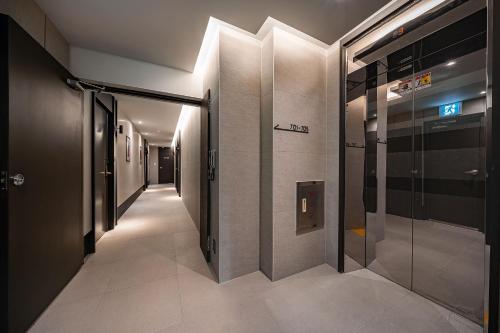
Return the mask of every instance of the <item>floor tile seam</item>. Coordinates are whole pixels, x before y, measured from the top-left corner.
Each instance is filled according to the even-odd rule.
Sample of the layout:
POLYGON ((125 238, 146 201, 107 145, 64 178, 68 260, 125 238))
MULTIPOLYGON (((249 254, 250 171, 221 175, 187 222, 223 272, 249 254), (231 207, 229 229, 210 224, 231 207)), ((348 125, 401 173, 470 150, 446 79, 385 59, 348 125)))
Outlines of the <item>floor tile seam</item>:
POLYGON ((167 276, 164 276, 159 278, 155 278, 151 280, 145 281, 140 283, 116 289, 110 289, 103 292, 102 295, 103 296, 115 293, 127 291, 133 289, 138 289, 145 286, 149 284, 152 284, 161 281, 165 281, 173 278, 177 276, 175 275, 171 275, 167 276))

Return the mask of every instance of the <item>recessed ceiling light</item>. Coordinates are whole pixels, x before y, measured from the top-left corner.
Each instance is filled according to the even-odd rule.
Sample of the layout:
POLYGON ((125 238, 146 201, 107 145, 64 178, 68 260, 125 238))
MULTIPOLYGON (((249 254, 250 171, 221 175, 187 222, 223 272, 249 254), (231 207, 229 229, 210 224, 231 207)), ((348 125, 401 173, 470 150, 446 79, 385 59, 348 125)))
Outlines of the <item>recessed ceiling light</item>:
POLYGON ((138 124, 142 124, 142 121, 138 121, 138 124))
POLYGON ((486 91, 481 91, 480 94, 482 95, 486 94, 486 91))
POLYGON ((452 66, 456 64, 456 61, 450 61, 445 65, 448 66, 452 66))

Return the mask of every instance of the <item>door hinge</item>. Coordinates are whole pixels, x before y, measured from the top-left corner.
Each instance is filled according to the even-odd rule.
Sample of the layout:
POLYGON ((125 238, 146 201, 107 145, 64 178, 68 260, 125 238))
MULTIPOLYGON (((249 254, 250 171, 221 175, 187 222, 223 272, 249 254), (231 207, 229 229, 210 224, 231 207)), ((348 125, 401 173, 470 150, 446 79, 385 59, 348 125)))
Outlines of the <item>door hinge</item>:
POLYGON ((6 171, 0 171, 0 191, 7 191, 8 189, 8 172, 6 171))

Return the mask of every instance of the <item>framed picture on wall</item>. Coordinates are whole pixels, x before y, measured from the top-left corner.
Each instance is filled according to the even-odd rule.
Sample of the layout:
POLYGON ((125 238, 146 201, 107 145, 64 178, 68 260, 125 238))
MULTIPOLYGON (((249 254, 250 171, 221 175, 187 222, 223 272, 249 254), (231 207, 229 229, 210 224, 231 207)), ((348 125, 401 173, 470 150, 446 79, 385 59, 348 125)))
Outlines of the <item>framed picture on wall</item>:
POLYGON ((126 136, 126 162, 130 162, 131 158, 130 160, 131 153, 130 151, 131 149, 131 141, 129 136, 126 136))

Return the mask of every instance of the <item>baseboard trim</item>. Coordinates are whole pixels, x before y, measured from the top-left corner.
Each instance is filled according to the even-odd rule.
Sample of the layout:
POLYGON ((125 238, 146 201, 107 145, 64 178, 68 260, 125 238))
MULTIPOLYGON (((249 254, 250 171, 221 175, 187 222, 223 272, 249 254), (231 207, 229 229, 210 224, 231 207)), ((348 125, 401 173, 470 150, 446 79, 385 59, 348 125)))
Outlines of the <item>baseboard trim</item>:
POLYGON ((84 237, 84 257, 89 254, 95 253, 95 234, 92 229, 91 231, 87 233, 84 237))
POLYGON ((117 214, 117 219, 119 219, 128 209, 142 193, 144 190, 142 186, 137 190, 137 191, 128 198, 119 206, 118 205, 117 214))

